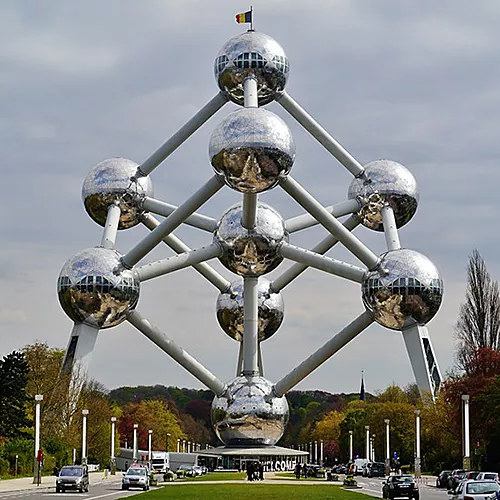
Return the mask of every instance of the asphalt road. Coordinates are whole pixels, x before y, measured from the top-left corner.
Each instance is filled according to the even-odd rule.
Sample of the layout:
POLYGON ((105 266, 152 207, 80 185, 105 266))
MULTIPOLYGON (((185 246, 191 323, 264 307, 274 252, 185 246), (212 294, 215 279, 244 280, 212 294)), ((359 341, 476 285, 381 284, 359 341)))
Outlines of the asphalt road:
MULTIPOLYGON (((435 487, 435 478, 427 480, 423 478, 419 480, 420 500, 448 500, 449 496, 446 489, 439 489, 435 487)), ((360 476, 356 476, 357 483, 364 488, 358 491, 367 493, 374 496, 382 498, 382 483, 385 478, 364 478, 360 476)))

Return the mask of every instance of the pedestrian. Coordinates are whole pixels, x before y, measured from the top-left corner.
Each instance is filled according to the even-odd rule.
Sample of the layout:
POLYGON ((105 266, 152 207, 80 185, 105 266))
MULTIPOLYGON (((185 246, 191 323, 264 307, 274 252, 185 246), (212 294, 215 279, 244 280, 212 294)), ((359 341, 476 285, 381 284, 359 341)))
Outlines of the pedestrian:
POLYGON ((259 480, 264 480, 264 466, 262 462, 259 462, 258 464, 259 480))
POLYGON ((300 479, 301 473, 301 466, 300 462, 297 462, 295 466, 294 472, 295 472, 296 479, 300 479))
POLYGON ((253 464, 250 460, 250 462, 247 462, 247 470, 246 468, 247 474, 247 480, 249 481, 253 481, 253 477, 254 469, 253 464))

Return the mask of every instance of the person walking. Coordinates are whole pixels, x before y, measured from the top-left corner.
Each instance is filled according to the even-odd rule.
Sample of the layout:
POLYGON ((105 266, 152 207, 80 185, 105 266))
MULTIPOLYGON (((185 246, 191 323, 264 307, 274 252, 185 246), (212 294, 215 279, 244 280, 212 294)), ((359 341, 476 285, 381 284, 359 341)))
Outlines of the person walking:
POLYGON ((301 466, 300 462, 297 462, 295 466, 294 471, 296 478, 296 479, 300 479, 301 473, 301 466))

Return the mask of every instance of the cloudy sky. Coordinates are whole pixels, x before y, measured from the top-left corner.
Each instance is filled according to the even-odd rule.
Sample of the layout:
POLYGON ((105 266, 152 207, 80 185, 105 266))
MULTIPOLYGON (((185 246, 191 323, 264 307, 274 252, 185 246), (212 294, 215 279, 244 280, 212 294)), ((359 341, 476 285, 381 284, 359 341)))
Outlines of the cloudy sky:
MULTIPOLYGON (((81 198, 82 183, 90 169, 101 160, 119 155, 141 163, 218 91, 212 71, 215 56, 226 41, 247 28, 235 23, 234 15, 247 9, 249 5, 227 0, 66 1, 4 0, 0 5, 0 145, 3 158, 0 227, 0 356, 39 340, 55 347, 66 347, 72 324, 57 302, 56 281, 64 262, 80 250, 99 244, 103 230, 86 215, 81 198)), ((421 190, 420 206, 413 220, 399 231, 402 245, 427 255, 437 266, 446 285, 443 307, 428 327, 443 374, 453 366, 455 347, 453 329, 460 303, 464 299, 466 258, 477 247, 495 279, 500 273, 497 190, 499 180, 500 80, 500 3, 494 0, 463 1, 459 0, 307 0, 254 0, 255 28, 270 35, 282 44, 292 64, 287 91, 363 164, 382 157, 398 161, 412 170, 421 190)), ((275 382, 363 311, 359 285, 310 269, 283 291, 287 316, 280 330, 263 345, 265 376, 275 382)), ((143 284, 138 310, 226 382, 235 375, 238 344, 221 331, 214 314, 218 290, 192 270, 184 270, 143 284)), ((359 390, 361 370, 365 370, 366 389, 374 393, 392 383, 404 385, 414 380, 401 334, 373 325, 306 379, 297 388, 347 392, 359 390)), ((127 323, 100 333, 90 368, 92 376, 111 389, 121 385, 156 384, 201 387, 200 383, 127 323)), ((212 175, 207 145, 214 127, 236 106, 229 103, 152 174, 156 198, 179 205, 212 175)), ((298 149, 292 176, 327 206, 345 199, 351 175, 274 102, 267 107, 289 123, 298 149)), ((278 188, 261 197, 288 218, 302 213, 302 209, 278 188)), ((216 218, 241 197, 226 187, 199 211, 216 218)), ((123 254, 149 231, 140 226, 119 233, 117 248, 123 254)), ((184 226, 175 233, 194 248, 210 243, 210 235, 184 226)), ((384 236, 361 227, 355 233, 379 255, 385 249, 384 236)), ((311 249, 326 233, 317 228, 293 235, 291 242, 311 249)), ((144 262, 171 255, 165 246, 157 248, 144 262)), ((330 255, 357 264, 356 258, 339 248, 330 255)), ((278 276, 288 264, 283 264, 270 278, 278 276)), ((214 264, 229 280, 231 273, 214 264)))

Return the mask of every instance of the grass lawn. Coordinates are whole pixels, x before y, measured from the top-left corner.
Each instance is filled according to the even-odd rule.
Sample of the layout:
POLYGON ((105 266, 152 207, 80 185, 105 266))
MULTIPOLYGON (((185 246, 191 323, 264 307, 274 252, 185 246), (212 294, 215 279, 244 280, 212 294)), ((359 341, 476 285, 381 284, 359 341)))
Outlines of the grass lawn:
POLYGON ((277 472, 279 473, 275 473, 275 475, 274 479, 293 479, 293 480, 298 482, 307 481, 318 481, 324 480, 326 483, 326 478, 324 477, 310 477, 304 478, 302 475, 299 480, 297 480, 294 473, 290 472, 277 472))
POLYGON ((144 498, 148 500, 162 500, 166 499, 179 500, 236 500, 285 500, 363 500, 359 493, 343 490, 340 486, 330 485, 309 485, 302 482, 300 486, 293 484, 264 484, 260 483, 238 484, 200 484, 168 485, 158 489, 136 495, 135 498, 144 498))
POLYGON ((177 482, 181 481, 184 482, 209 481, 221 481, 242 480, 246 478, 246 472, 213 472, 201 476, 197 476, 192 478, 178 479, 177 482))

